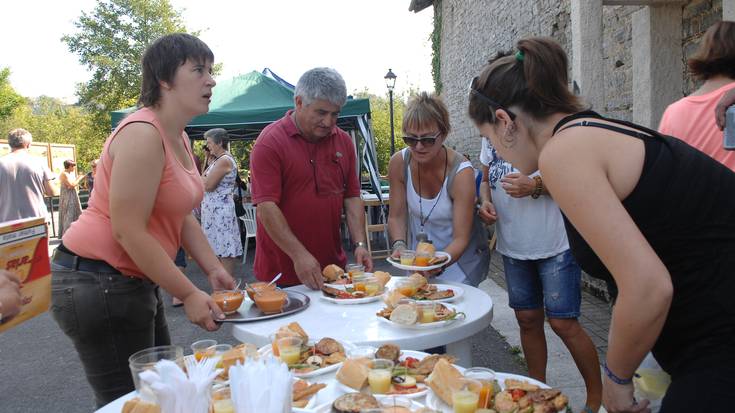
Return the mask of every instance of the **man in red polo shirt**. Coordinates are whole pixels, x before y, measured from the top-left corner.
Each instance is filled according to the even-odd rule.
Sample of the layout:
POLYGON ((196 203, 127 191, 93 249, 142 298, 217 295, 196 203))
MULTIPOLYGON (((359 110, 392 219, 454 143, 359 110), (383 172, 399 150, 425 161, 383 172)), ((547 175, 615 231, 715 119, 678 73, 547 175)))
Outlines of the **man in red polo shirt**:
POLYGON ((367 271, 372 271, 372 261, 365 245, 364 205, 360 197, 360 188, 356 169, 355 148, 348 134, 336 126, 338 115, 346 100, 346 87, 343 78, 334 69, 316 68, 305 72, 297 83, 294 94, 295 109, 288 112, 284 117, 265 128, 257 139, 250 156, 253 203, 257 204, 257 244, 254 268, 256 279, 269 282, 277 273, 284 273, 278 284, 286 286, 302 283, 313 289, 319 289, 323 285, 321 271, 326 265, 335 264, 345 268, 346 256, 341 244, 340 228, 342 209, 344 208, 357 262, 365 265, 367 271))

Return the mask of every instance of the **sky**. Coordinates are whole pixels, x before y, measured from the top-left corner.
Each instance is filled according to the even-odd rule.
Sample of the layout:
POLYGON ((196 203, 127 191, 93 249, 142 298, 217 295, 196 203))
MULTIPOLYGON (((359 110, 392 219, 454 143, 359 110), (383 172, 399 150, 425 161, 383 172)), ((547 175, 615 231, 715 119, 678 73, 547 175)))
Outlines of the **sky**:
MULTIPOLYGON (((294 85, 303 72, 317 66, 333 67, 344 76, 349 94, 366 89, 381 96, 387 94, 384 77, 389 68, 397 75, 396 92, 414 88, 432 91, 430 34, 432 30, 433 8, 428 8, 418 13, 407 11, 411 0, 198 0, 169 0, 182 14, 188 30, 201 30, 200 38, 207 43, 214 53, 216 62, 225 64, 219 79, 225 79, 254 70, 261 71, 266 67, 294 85)), ((91 12, 97 4, 95 0, 24 0, 3 3, 0 7, 4 18, 0 28, 0 67, 11 67, 10 84, 17 92, 26 97, 52 96, 74 104, 75 84, 89 80, 90 74, 60 39, 63 35, 75 33, 74 23, 83 11, 91 12)))

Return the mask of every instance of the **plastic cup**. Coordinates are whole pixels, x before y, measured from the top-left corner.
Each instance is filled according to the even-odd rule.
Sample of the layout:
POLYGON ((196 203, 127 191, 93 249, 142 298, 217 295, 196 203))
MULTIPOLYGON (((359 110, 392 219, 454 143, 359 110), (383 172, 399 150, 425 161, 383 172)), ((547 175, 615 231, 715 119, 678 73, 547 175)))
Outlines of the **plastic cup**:
POLYGON ((419 319, 419 323, 431 323, 436 321, 435 316, 436 303, 431 301, 425 302, 415 302, 418 309, 419 319))
POLYGON ((273 356, 278 357, 280 356, 277 343, 277 335, 274 333, 269 335, 269 340, 271 343, 271 348, 273 356))
POLYGON ((212 356, 214 354, 210 349, 218 344, 216 340, 206 339, 197 341, 191 344, 191 348, 195 357, 196 361, 199 361, 203 358, 212 356))
POLYGON ((478 381, 481 386, 479 394, 478 408, 490 408, 491 406, 494 395, 500 391, 499 384, 496 379, 496 375, 493 370, 481 367, 476 367, 465 370, 464 375, 466 377, 478 381))
POLYGON ((400 263, 403 265, 413 265, 414 263, 415 258, 416 254, 415 251, 411 250, 404 250, 400 252, 400 263))
POLYGON ((222 360, 223 355, 229 351, 233 349, 232 345, 228 344, 218 344, 209 348, 209 351, 213 353, 211 357, 214 357, 218 359, 216 368, 224 368, 222 360))
POLYGON ((211 404, 213 413, 235 413, 233 400, 232 402, 231 397, 231 392, 229 387, 224 387, 213 391, 211 398, 212 402, 211 404))
POLYGON ((362 275, 364 273, 365 269, 364 265, 358 264, 347 264, 346 268, 346 272, 347 272, 351 280, 354 280, 355 277, 358 276, 362 275))
POLYGON ((382 286, 376 277, 369 277, 365 279, 365 292, 367 296, 376 296, 381 292, 382 286))
POLYGON ((285 363, 290 366, 298 363, 300 359, 301 351, 301 346, 303 342, 301 338, 293 337, 285 337, 277 340, 277 345, 279 352, 279 356, 281 360, 285 363))
POLYGON ((153 369, 157 362, 163 360, 168 360, 176 362, 180 367, 184 368, 183 355, 183 348, 175 345, 165 345, 145 349, 137 352, 129 357, 129 365, 134 383, 135 389, 139 392, 143 390, 139 378, 139 374, 146 370, 153 369))
POLYGON ((426 267, 424 266, 429 266, 429 262, 432 257, 433 256, 429 253, 425 252, 421 251, 423 252, 417 252, 415 256, 414 263, 415 266, 426 267))
POLYGON ((462 379, 462 386, 458 389, 452 392, 452 397, 453 413, 475 413, 478 408, 478 404, 480 399, 480 391, 481 385, 478 381, 470 379, 462 379))
POLYGON ((416 294, 417 290, 416 285, 412 281, 408 280, 403 280, 397 284, 397 288, 400 293, 406 297, 411 297, 416 294))
POLYGON ((373 394, 385 394, 389 392, 391 385, 392 370, 394 366, 393 361, 385 359, 376 359, 372 361, 370 370, 368 374, 368 383, 373 394))

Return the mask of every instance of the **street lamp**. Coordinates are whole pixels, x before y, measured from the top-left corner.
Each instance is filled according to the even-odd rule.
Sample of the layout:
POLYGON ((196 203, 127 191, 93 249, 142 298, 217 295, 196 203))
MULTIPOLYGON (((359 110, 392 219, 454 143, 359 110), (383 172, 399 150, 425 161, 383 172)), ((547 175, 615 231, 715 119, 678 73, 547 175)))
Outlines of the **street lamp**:
POLYGON ((395 86, 396 76, 390 68, 387 73, 384 77, 389 94, 390 114, 390 121, 391 141, 390 152, 392 156, 395 151, 394 123, 393 104, 393 90, 395 86))

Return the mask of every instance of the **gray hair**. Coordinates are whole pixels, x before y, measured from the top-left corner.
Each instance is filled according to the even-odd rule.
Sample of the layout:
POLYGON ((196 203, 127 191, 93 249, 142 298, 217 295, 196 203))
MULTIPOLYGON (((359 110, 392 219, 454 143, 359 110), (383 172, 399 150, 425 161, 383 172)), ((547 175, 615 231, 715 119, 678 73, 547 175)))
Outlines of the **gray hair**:
POLYGON ((31 133, 24 129, 20 128, 17 128, 10 131, 8 135, 8 145, 13 149, 23 149, 29 146, 32 141, 32 137, 31 133))
POLYGON ((229 143, 229 136, 227 131, 223 128, 214 128, 206 131, 204 134, 204 139, 211 139, 216 144, 227 148, 227 144, 229 143))
POLYGON ((294 96, 301 96, 305 105, 309 105, 315 100, 324 100, 336 105, 341 108, 345 103, 347 99, 346 86, 343 78, 336 70, 329 68, 322 67, 312 69, 304 73, 298 81, 294 92, 294 96))

